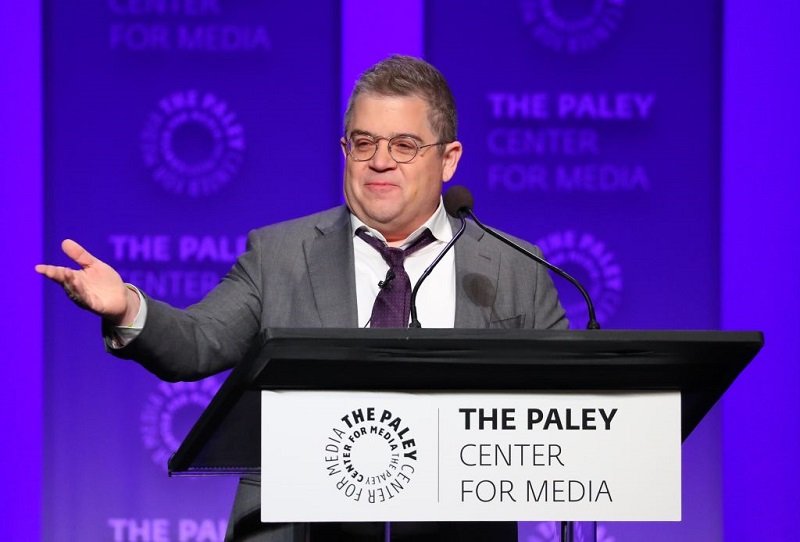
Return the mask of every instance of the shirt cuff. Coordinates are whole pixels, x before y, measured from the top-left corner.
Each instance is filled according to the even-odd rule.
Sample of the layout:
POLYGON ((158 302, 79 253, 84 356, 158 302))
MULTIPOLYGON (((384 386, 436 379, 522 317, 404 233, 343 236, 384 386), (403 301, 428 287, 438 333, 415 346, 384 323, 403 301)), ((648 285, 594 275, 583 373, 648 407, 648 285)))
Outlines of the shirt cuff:
POLYGON ((147 315, 147 305, 144 297, 140 290, 131 284, 126 283, 125 286, 136 293, 140 301, 139 311, 131 324, 126 326, 113 326, 109 328, 108 344, 113 349, 120 349, 125 347, 138 337, 144 327, 147 315))

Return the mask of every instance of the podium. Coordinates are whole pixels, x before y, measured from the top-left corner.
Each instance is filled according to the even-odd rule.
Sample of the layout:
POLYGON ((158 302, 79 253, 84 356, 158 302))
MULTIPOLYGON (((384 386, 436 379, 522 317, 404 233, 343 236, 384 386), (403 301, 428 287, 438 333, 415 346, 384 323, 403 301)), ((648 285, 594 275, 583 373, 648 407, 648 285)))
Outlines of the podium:
MULTIPOLYGON (((322 392, 360 391, 420 394, 467 394, 460 397, 511 395, 518 397, 540 394, 550 397, 589 394, 593 397, 674 394, 679 412, 674 436, 676 448, 687 437, 764 344, 759 332, 681 331, 580 331, 409 329, 274 329, 264 332, 260 346, 231 373, 168 464, 170 475, 256 475, 261 471, 261 400, 263 391, 288 392, 311 390, 322 392)), ((591 409, 590 419, 584 411, 584 427, 593 435, 604 429, 594 421, 597 409, 591 409)), ((540 409, 529 409, 529 421, 541 420, 540 409)), ((279 447, 291 451, 292 441, 284 439, 279 447)), ((281 413, 282 418, 292 417, 292 410, 281 413)), ((264 442, 269 445, 271 436, 265 433, 264 442)), ((574 519, 570 517, 553 517, 549 520, 574 519)))

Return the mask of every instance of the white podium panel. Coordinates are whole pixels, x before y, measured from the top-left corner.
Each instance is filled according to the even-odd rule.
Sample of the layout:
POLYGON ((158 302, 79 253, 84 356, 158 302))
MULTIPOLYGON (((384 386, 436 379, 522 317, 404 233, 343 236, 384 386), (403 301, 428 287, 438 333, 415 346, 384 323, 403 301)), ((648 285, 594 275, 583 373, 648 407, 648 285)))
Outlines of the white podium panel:
POLYGON ((441 393, 262 391, 262 522, 388 521, 530 521, 539 520, 610 521, 680 521, 681 437, 679 392, 603 393, 441 393))

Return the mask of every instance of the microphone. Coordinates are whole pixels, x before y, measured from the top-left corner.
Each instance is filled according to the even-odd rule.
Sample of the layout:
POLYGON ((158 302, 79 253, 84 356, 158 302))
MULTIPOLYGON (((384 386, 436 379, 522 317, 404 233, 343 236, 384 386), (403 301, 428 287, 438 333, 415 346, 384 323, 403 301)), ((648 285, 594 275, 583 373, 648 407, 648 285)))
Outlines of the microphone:
POLYGON ((450 188, 445 194, 443 198, 445 208, 448 214, 454 217, 459 218, 467 216, 474 205, 474 200, 469 190, 465 187, 457 185, 450 188))
POLYGON ((388 269, 384 280, 379 281, 378 284, 379 289, 383 290, 389 288, 391 284, 395 277, 395 272, 391 269, 388 269))
POLYGON ((481 223, 472 211, 473 203, 472 195, 466 187, 457 185, 449 189, 444 198, 446 207, 450 201, 449 214, 460 217, 469 216, 482 230, 549 269, 575 286, 584 298, 588 312, 588 318, 587 329, 600 329, 599 323, 597 322, 593 303, 588 293, 579 281, 563 270, 501 235, 490 228, 481 223))
POLYGON ((448 194, 453 190, 449 190, 444 197, 444 205, 448 214, 460 219, 461 223, 459 228, 451 239, 428 267, 424 271, 416 283, 412 291, 410 303, 411 307, 411 320, 409 324, 409 328, 420 328, 422 327, 417 317, 416 299, 418 291, 422 283, 430 274, 435 267, 463 234, 466 228, 466 220, 464 215, 451 212, 451 207, 448 207, 448 194))

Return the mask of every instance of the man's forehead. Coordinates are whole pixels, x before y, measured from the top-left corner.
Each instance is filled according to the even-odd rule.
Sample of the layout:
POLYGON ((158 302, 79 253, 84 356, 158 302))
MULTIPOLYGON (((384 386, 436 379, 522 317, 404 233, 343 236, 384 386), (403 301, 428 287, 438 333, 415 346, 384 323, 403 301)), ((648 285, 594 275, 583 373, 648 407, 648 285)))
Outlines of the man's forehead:
POLYGON ((359 102, 374 101, 387 101, 397 100, 413 102, 418 102, 426 106, 427 106, 427 99, 421 94, 414 93, 404 94, 385 94, 383 93, 366 91, 357 95, 354 100, 354 104, 358 104, 359 102))
POLYGON ((350 132, 358 131, 388 137, 395 135, 405 134, 424 135, 420 132, 432 132, 429 120, 429 106, 425 100, 415 95, 407 96, 388 96, 372 94, 362 94, 356 98, 353 104, 352 116, 348 128, 350 132))

